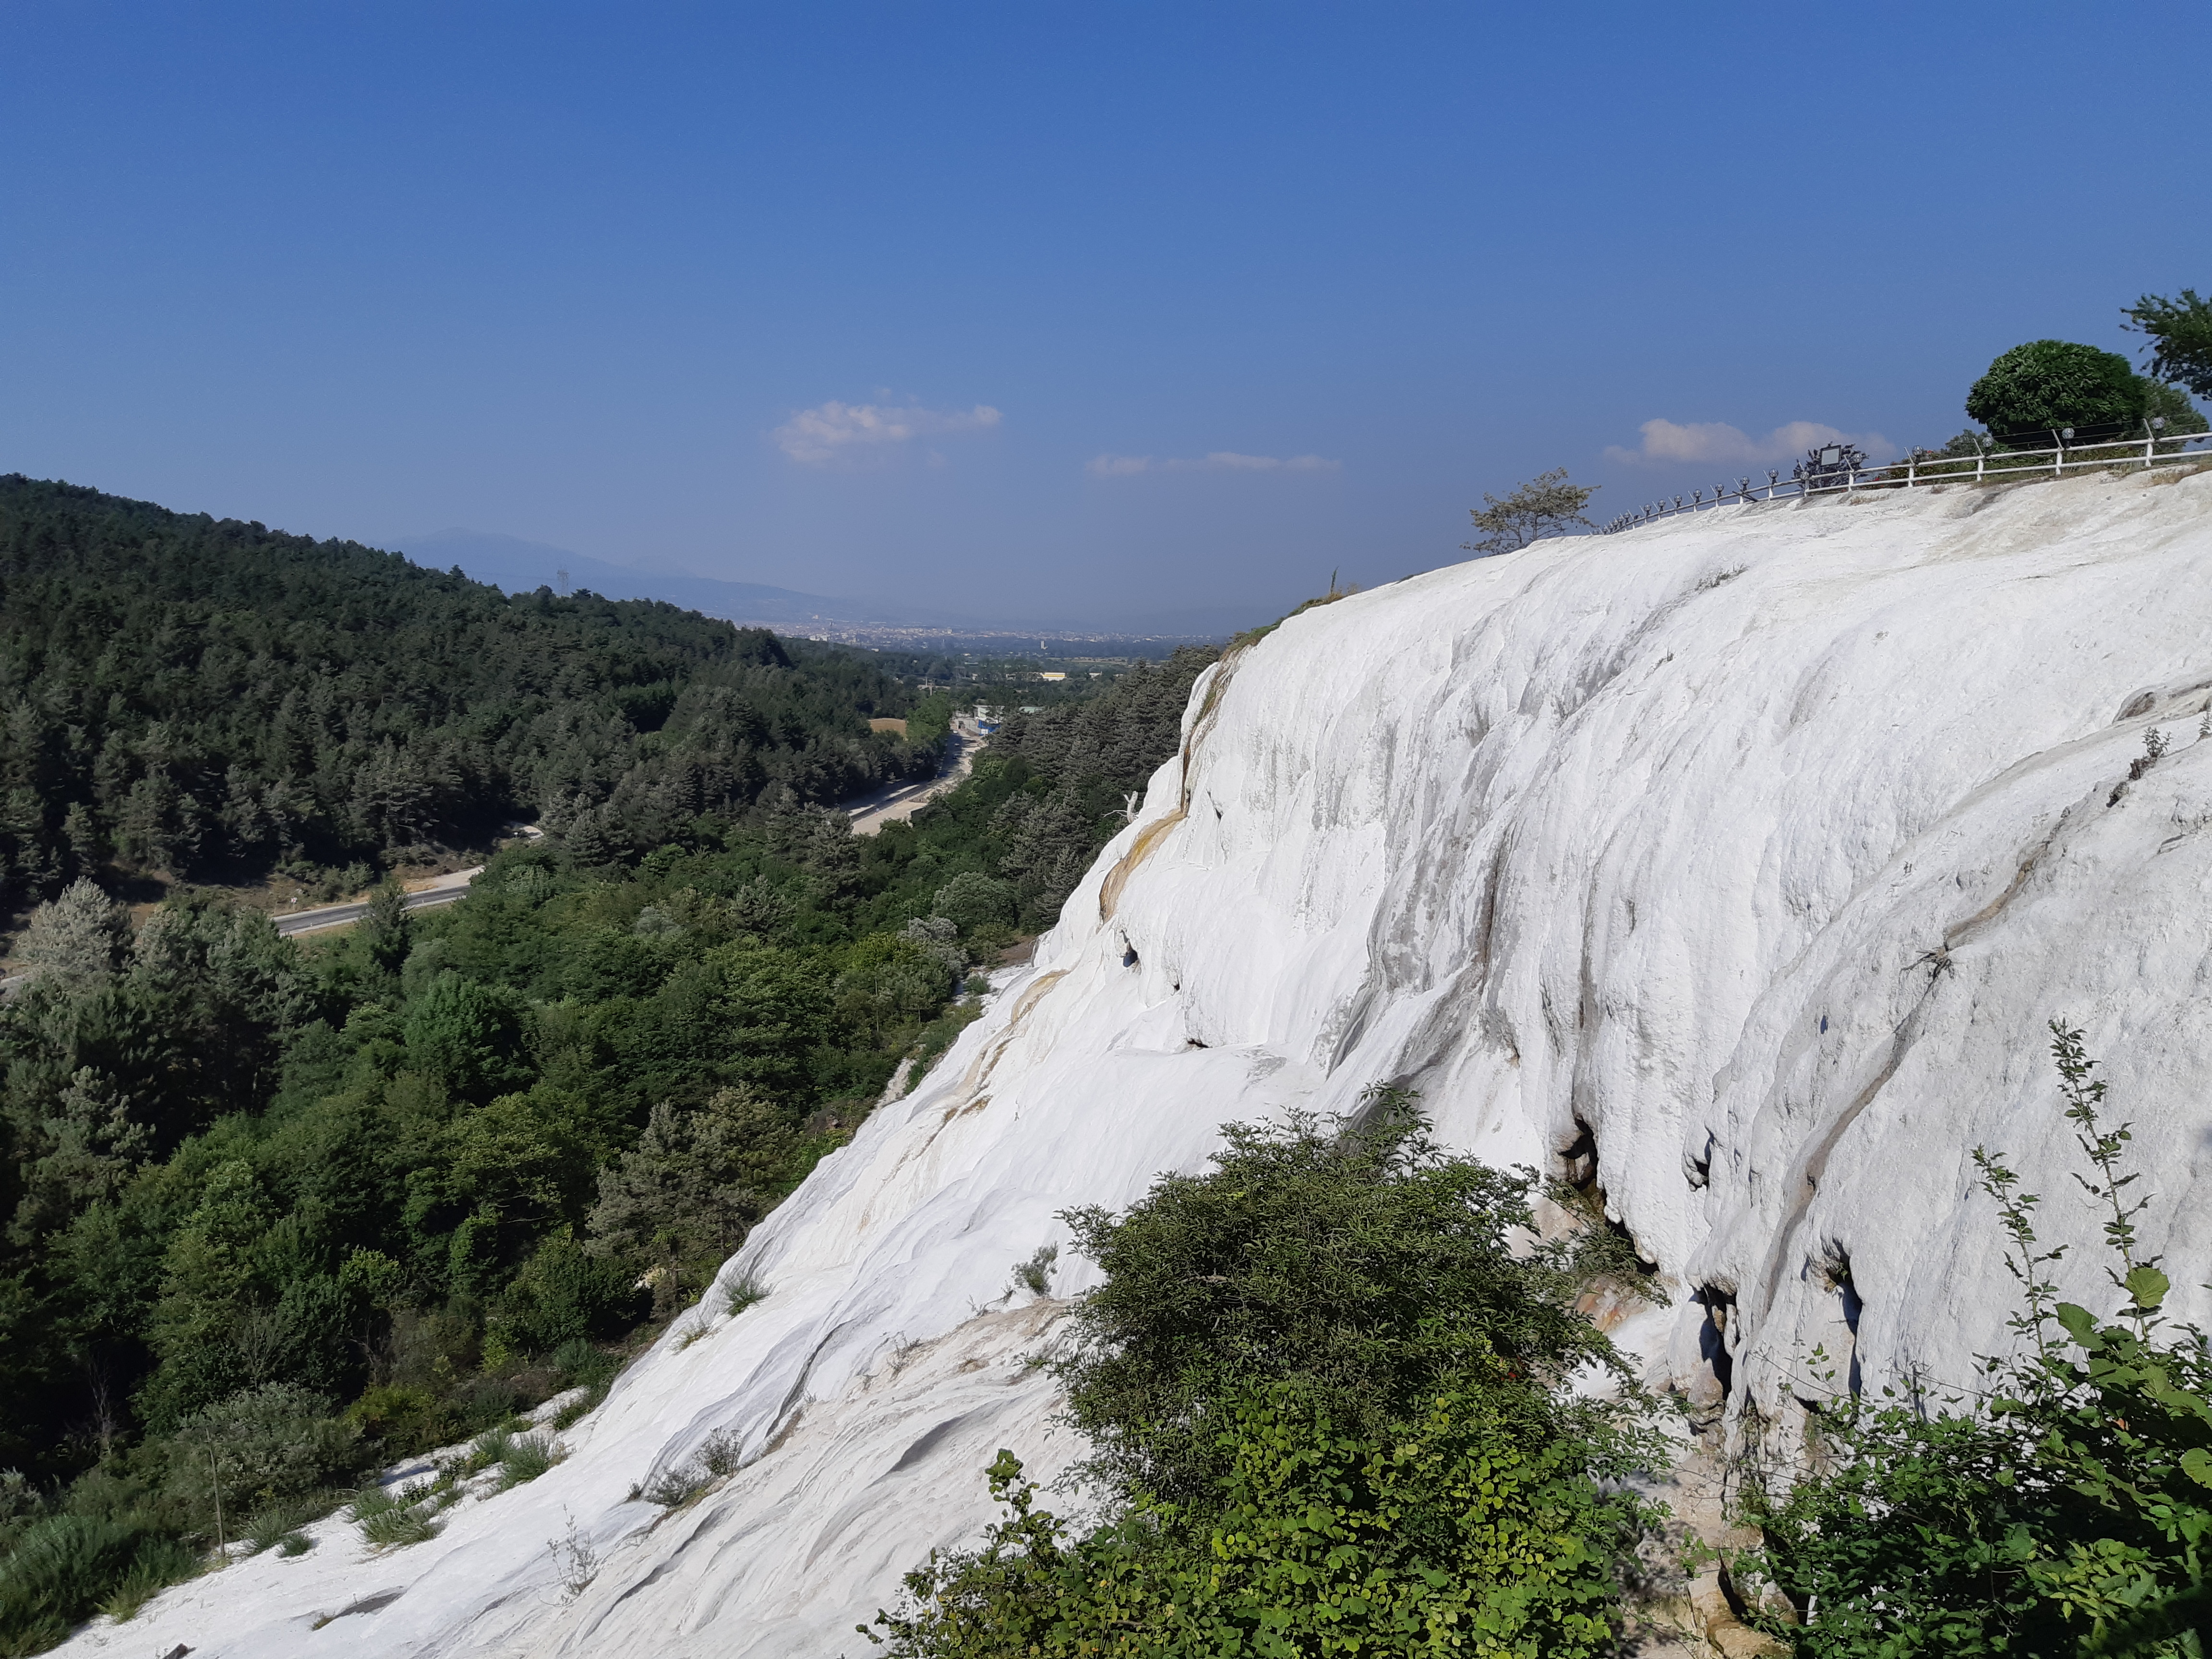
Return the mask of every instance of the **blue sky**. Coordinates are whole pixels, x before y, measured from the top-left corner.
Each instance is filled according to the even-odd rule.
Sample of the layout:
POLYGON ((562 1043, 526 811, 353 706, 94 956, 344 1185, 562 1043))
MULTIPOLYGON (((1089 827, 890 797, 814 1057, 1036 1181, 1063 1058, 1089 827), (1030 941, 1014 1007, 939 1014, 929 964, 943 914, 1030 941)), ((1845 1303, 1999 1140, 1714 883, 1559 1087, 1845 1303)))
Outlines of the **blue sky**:
POLYGON ((2212 9, 1954 4, 1766 7, 1304 5, 112 5, 12 0, 0 21, 0 466, 292 529, 384 541, 456 525, 733 580, 934 603, 983 616, 1103 620, 1219 606, 1269 617, 1341 572, 1364 584, 1451 562, 1480 493, 1565 465, 1609 513, 1763 463, 1791 422, 1928 443, 1960 429, 1965 388, 2000 349, 2052 334, 2131 352, 2118 310, 2142 292, 2212 288, 2211 174, 2200 146, 2212 9))

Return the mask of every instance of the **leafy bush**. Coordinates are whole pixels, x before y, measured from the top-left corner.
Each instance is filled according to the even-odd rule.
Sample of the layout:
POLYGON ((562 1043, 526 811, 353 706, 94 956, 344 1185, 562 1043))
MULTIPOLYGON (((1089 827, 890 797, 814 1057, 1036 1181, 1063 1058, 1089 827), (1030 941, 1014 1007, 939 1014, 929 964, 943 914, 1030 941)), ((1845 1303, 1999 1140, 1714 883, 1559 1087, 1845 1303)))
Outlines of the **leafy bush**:
POLYGON ((427 1450, 453 1439, 458 1425, 449 1407, 426 1388, 386 1383, 367 1390, 345 1413, 346 1419, 359 1425, 364 1435, 377 1442, 386 1456, 400 1456, 427 1450))
POLYGON ((908 1601, 867 1632, 900 1659, 981 1659, 985 1656, 1477 1652, 1578 1656, 1609 1650, 1620 1565, 1654 1515, 1614 1484, 1659 1452, 1640 1425, 1647 1409, 1604 1337, 1573 1310, 1574 1285, 1563 1250, 1516 1257, 1533 1176, 1506 1176, 1437 1149, 1408 1096, 1383 1090, 1353 1126, 1297 1117, 1279 1129, 1231 1125, 1212 1173, 1164 1176, 1124 1216, 1084 1209, 1064 1217, 1107 1278, 1078 1305, 1078 1350, 1059 1366, 1073 1419, 1095 1449, 1079 1474, 1106 1510, 1103 1522, 1079 1534, 1042 1510, 1009 1450, 988 1471, 994 1495, 1011 1510, 977 1553, 933 1556, 907 1579, 908 1601), (1619 1404, 1577 1400, 1569 1379, 1592 1364, 1621 1380, 1619 1404))
POLYGON ((728 1431, 718 1431, 707 1437, 696 1457, 699 1466, 710 1476, 720 1478, 735 1473, 742 1465, 739 1437, 728 1431))
POLYGON ((1986 1361, 1988 1390, 1978 1401, 1850 1402, 1822 1432, 1832 1466, 1764 1508, 1765 1550, 1736 1565, 1742 1577, 1778 1586, 1800 1610, 1802 1625, 1770 1624, 1799 1653, 1826 1659, 2200 1652, 2185 1631, 2204 1615, 2201 1550, 2212 1528, 2212 1363, 2199 1332, 2160 1334, 2167 1275, 2139 1246, 2134 1219, 2147 1201, 2127 1192, 2136 1177, 2119 1168, 2129 1128, 2106 1129, 2100 1116, 2105 1085, 2093 1079, 2079 1032, 2054 1023, 2051 1034, 2067 1109, 2091 1172, 2079 1181, 2106 1220, 2121 1311, 2109 1321, 2057 1298, 2046 1271, 2062 1250, 2039 1251, 2032 1218, 2039 1202, 1993 1155, 1977 1150, 1984 1188, 1999 1204, 2026 1309, 2011 1322, 2024 1346, 2013 1358, 1986 1361))
POLYGON ((1302 1376, 1339 1431, 1373 1438, 1469 1379, 1527 1397, 1530 1410, 1558 1415, 1562 1431, 1598 1431, 1594 1409, 1574 1406, 1558 1386, 1567 1375, 1593 1364, 1626 1381, 1626 1365, 1573 1304, 1579 1291, 1561 1251, 1516 1255, 1516 1238, 1529 1230, 1533 1175, 1504 1173, 1440 1151, 1407 1094, 1379 1091, 1356 1127, 1295 1115, 1283 1128, 1230 1124, 1212 1173, 1164 1176, 1124 1217, 1092 1206, 1068 1212, 1077 1249, 1104 1268, 1106 1281, 1078 1305, 1079 1354, 1060 1364, 1073 1419, 1094 1447, 1093 1473, 1170 1502, 1202 1502, 1229 1468, 1232 1449, 1219 1443, 1205 1402, 1302 1376))
POLYGON ((211 1516, 219 1489, 226 1514, 239 1518, 255 1509, 286 1504, 354 1473, 362 1464, 361 1437, 357 1426, 329 1417, 327 1400, 290 1384, 271 1383, 233 1395, 185 1419, 171 1440, 170 1485, 199 1516, 211 1516))
POLYGON ((982 1015, 985 1007, 979 998, 956 1003, 922 1028, 911 1050, 907 1092, 913 1090, 957 1040, 959 1034, 982 1015))
POLYGON ((2018 346, 1997 357, 1969 392, 1965 412, 1984 425, 2000 442, 2027 447, 2051 444, 2062 428, 2073 427, 2079 442, 2128 431, 2142 420, 2145 406, 2144 387, 2124 357, 2087 345, 2043 339, 2018 346))
POLYGON ((937 890, 932 902, 932 915, 952 921, 964 935, 983 930, 1011 930, 1018 919, 1018 902, 1010 884, 972 870, 957 875, 937 890))
POLYGON ((543 1244, 504 1293, 491 1322, 492 1334, 526 1355, 550 1352, 574 1340, 611 1337, 644 1315, 648 1304, 647 1294, 635 1288, 633 1271, 618 1261, 589 1255, 568 1237, 556 1235, 543 1244))
POLYGON ((347 1506, 351 1518, 357 1523, 363 1523, 399 1507, 401 1500, 380 1481, 371 1481, 362 1486, 350 1498, 347 1506))
POLYGON ((1614 1651, 1610 1607, 1617 1595, 1607 1541, 1626 1539, 1631 1508, 1602 1498, 1571 1444, 1530 1441, 1526 1425, 1501 1418, 1494 1400, 1448 1393, 1383 1443, 1343 1433, 1295 1383, 1221 1402, 1222 1441, 1234 1454, 1219 1495, 1201 1516, 1141 1498, 1112 1525, 1078 1538, 1036 1502, 1018 1458, 1003 1449, 989 1472, 994 1496, 1012 1511, 976 1553, 935 1556, 905 1581, 914 1612, 878 1619, 897 1659, 995 1659, 1003 1656, 1475 1652, 1571 1659, 1614 1651))
POLYGON ((2166 423, 2162 432, 2170 435, 2203 433, 2212 426, 2182 387, 2163 380, 2145 378, 2142 382, 2145 392, 2145 418, 2162 418, 2166 423))
POLYGON ((657 1473, 635 1491, 635 1496, 665 1510, 682 1507, 704 1489, 710 1478, 702 1466, 687 1462, 657 1473))

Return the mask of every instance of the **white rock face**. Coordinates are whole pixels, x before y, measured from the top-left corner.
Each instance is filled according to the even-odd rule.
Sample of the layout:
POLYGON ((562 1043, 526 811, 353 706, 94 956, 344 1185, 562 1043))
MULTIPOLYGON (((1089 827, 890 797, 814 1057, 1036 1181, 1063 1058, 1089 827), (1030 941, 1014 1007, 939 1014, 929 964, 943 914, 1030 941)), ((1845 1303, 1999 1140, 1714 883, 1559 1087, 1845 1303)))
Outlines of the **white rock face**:
MULTIPOLYGON (((370 1559, 342 1524, 299 1561, 261 1558, 168 1593, 127 1626, 98 1622, 66 1650, 216 1655, 859 1656, 855 1633, 929 1547, 971 1539, 990 1512, 979 1468, 1004 1444, 1048 1476, 1074 1455, 1030 1354, 1049 1344, 1059 1304, 1008 1291, 1012 1264, 1066 1237, 1054 1213, 1076 1203, 1127 1204, 1160 1169, 1200 1167, 1222 1122, 1302 1105, 1343 1110, 1377 1081, 1418 1087, 1448 1139, 1494 1161, 1550 1166, 1588 1137, 1609 1206, 1675 1288, 1677 1303, 1616 1333, 1686 1389, 1759 1402, 1769 1416, 1818 1391, 1806 1358, 1815 1343, 1870 1388, 1906 1374, 1963 1382, 2014 1305, 1970 1149, 2000 1148, 2045 1201, 2045 1238, 2073 1240, 2064 1291, 2110 1305, 2045 1048, 2053 1015, 2084 1026, 2156 1200, 2146 1231, 2186 1287, 2207 1276, 2212 890, 2212 476, 2166 476, 1737 508, 1437 572, 1299 616, 1200 682, 1184 744, 1024 970, 912 1097, 879 1110, 725 1269, 768 1284, 769 1299, 685 1346, 672 1333, 566 1440, 569 1459, 532 1486, 460 1506, 437 1540, 370 1559), (720 1431, 739 1437, 749 1467, 671 1515, 625 1495, 720 1431), (568 1595, 555 1540, 597 1557, 592 1583, 568 1595), (2153 727, 2171 750, 2130 782, 2153 727)), ((1054 1295, 1084 1288, 1084 1264, 1064 1257, 1054 1295)))

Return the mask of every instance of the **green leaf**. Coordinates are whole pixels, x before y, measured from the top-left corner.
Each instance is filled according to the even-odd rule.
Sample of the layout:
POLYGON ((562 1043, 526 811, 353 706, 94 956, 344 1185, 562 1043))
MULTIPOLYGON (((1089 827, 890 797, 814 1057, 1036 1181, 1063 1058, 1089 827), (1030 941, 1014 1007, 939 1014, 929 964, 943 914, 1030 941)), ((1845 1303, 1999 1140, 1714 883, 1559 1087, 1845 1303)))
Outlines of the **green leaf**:
POLYGON ((2096 1320, 2086 1309, 2070 1303, 2060 1303, 2055 1310, 2057 1320, 2076 1342, 2087 1345, 2095 1331, 2096 1320))
POLYGON ((2142 1266, 2135 1268, 2126 1277, 2125 1285, 2135 1307, 2146 1312, 2154 1310, 2160 1306, 2170 1287, 2170 1280, 2163 1272, 2154 1267, 2142 1266))
POLYGON ((2212 1488, 2212 1455, 2202 1448, 2191 1448, 2183 1453, 2178 1461, 2184 1472, 2200 1485, 2212 1488))

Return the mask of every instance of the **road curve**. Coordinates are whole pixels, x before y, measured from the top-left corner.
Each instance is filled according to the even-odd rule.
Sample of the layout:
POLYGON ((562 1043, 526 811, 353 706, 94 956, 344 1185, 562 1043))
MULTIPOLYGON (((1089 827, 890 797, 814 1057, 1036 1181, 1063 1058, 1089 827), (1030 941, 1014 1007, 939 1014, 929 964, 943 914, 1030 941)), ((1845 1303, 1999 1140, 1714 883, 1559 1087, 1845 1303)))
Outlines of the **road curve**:
POLYGON ((854 835, 872 835, 886 823, 905 819, 929 801, 955 787, 972 771, 975 757, 983 745, 980 738, 957 730, 950 739, 955 747, 944 769, 929 780, 878 792, 843 804, 854 835))

